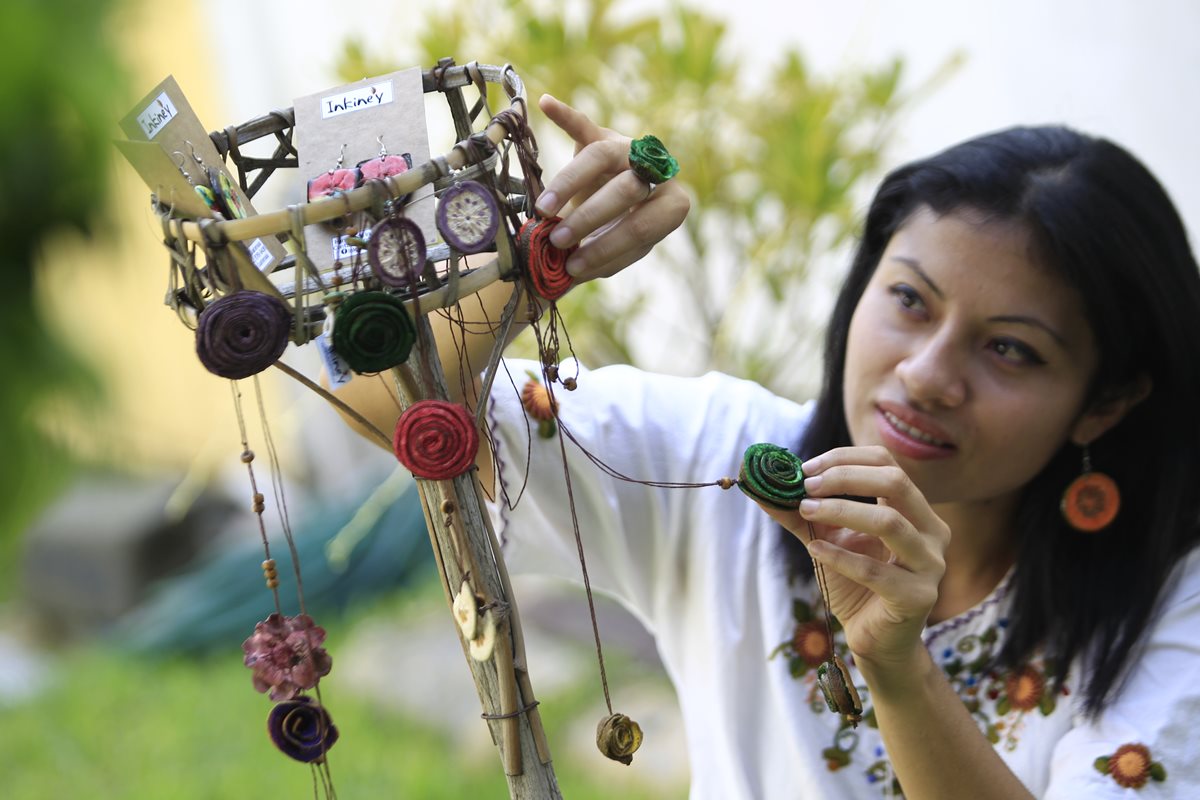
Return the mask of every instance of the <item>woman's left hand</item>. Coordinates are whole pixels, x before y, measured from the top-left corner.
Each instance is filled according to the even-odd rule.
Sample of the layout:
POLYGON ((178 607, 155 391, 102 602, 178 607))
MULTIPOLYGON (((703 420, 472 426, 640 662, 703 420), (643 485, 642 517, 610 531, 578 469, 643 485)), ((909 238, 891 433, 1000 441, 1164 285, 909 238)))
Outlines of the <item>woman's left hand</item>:
POLYGON ((938 597, 938 588, 945 570, 944 554, 950 538, 949 527, 934 511, 921 492, 884 447, 840 447, 811 459, 803 464, 807 497, 796 512, 763 507, 769 514, 804 543, 815 560, 824 565, 831 610, 845 629, 848 646, 859 662, 886 668, 910 663, 928 617, 938 597), (844 496, 877 498, 875 504, 852 500, 844 496), (816 538, 811 540, 809 521, 816 538))

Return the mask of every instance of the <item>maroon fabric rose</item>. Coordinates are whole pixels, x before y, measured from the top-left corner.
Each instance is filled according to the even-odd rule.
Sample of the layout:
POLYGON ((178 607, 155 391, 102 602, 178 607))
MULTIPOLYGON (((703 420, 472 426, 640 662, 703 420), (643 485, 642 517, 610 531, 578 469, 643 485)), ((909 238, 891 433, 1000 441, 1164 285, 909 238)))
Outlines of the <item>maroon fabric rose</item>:
POLYGON ((307 615, 288 617, 273 612, 267 619, 256 624, 254 633, 243 642, 244 664, 253 669, 253 685, 258 692, 269 692, 273 701, 290 700, 302 691, 314 688, 320 679, 331 671, 332 659, 322 645, 327 633, 307 615))

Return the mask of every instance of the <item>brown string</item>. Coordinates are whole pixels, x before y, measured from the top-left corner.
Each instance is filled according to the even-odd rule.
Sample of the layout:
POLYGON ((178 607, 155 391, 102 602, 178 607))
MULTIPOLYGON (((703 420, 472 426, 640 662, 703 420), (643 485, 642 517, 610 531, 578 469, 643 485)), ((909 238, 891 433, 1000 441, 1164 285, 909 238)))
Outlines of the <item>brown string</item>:
MULTIPOLYGON (((320 763, 313 763, 314 797, 318 797, 316 784, 319 775, 322 789, 325 793, 326 800, 336 800, 337 794, 335 789, 329 764, 328 750, 326 750, 320 763)), ((317 698, 317 702, 321 707, 325 707, 318 680, 314 690, 317 698)), ((320 733, 322 741, 326 738, 327 731, 323 729, 325 719, 323 715, 318 715, 319 724, 323 727, 320 733)))
POLYGON ((300 613, 307 614, 299 556, 291 529, 278 455, 269 429, 261 387, 256 374, 253 378, 263 433, 271 466, 272 483, 283 532, 291 557, 296 584, 297 598, 300 613))
POLYGON ((511 719, 528 712, 534 709, 540 705, 540 701, 535 700, 531 703, 508 713, 497 714, 481 713, 481 718, 485 720, 496 720, 511 719))
MULTIPOLYGON (((562 422, 558 414, 559 405, 555 394, 554 383, 564 383, 558 374, 560 343, 560 331, 573 358, 575 354, 568 333, 554 301, 550 301, 547 326, 543 332, 537 314, 531 314, 531 323, 538 345, 543 380, 550 395, 556 423, 562 434, 558 437, 573 532, 577 548, 595 644, 603 692, 609 714, 613 713, 594 602, 574 497, 565 443, 569 439, 596 466, 611 477, 628 482, 659 488, 697 488, 705 486, 720 485, 728 489, 736 482, 729 479, 698 483, 643 481, 627 476, 609 465, 586 449, 562 422)), ((529 457, 527 453, 526 482, 528 478, 529 457)), ((537 305, 531 292, 531 304, 537 305)), ((526 416, 527 429, 529 424, 526 416)))
MULTIPOLYGON (((829 644, 829 655, 827 661, 832 661, 834 654, 834 642, 833 619, 831 612, 828 588, 823 564, 817 561, 808 554, 816 576, 819 590, 821 594, 826 624, 827 639, 829 644)), ((815 533, 812 523, 806 520, 810 543, 815 540, 815 533)))
MULTIPOLYGON (((493 118, 493 122, 500 124, 508 131, 508 136, 517 152, 517 157, 520 164, 526 189, 526 200, 529 210, 533 208, 544 187, 541 180, 542 169, 538 163, 538 145, 525 115, 511 107, 502 111, 493 118)), ((508 154, 506 150, 502 162, 501 170, 503 175, 508 176, 508 154)))
MULTIPOLYGON (((255 500, 259 495, 256 479, 252 468, 253 454, 249 447, 248 438, 241 402, 241 395, 237 382, 231 380, 230 385, 243 449, 242 454, 242 459, 247 468, 253 495, 255 500)), ((271 557, 269 540, 266 531, 262 512, 255 509, 260 535, 264 550, 265 560, 270 561, 271 557)), ((276 612, 282 616, 281 606, 277 587, 270 587, 273 596, 276 612)))
POLYGON ((574 536, 576 542, 595 643, 603 691, 609 715, 613 713, 598 627, 593 595, 588 574, 569 470, 566 456, 564 436, 559 438, 564 477, 566 484, 574 536))

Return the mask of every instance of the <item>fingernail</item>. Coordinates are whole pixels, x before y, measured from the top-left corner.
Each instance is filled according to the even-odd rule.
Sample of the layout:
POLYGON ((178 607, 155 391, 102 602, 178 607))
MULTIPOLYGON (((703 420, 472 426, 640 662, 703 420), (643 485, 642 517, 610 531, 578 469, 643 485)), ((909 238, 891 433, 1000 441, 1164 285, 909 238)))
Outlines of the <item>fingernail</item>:
POLYGON ((819 475, 817 476, 809 477, 804 479, 804 487, 807 492, 812 493, 817 491, 820 487, 823 479, 819 475))
POLYGON ((537 211, 543 215, 551 216, 558 211, 558 199, 556 193, 549 191, 544 191, 539 197, 535 205, 537 211))
POLYGON ((573 234, 570 228, 560 225, 551 230, 549 239, 551 244, 560 249, 565 249, 571 241, 573 234))
POLYGON ((573 255, 568 260, 565 266, 567 273, 573 277, 577 277, 584 269, 586 265, 583 258, 577 255, 573 255))
POLYGON ((817 511, 820 505, 820 501, 810 498, 806 498, 800 501, 799 510, 802 516, 807 516, 817 511))
POLYGON ((820 464, 820 457, 818 456, 802 462, 801 467, 802 472, 807 475, 809 473, 818 471, 820 464))

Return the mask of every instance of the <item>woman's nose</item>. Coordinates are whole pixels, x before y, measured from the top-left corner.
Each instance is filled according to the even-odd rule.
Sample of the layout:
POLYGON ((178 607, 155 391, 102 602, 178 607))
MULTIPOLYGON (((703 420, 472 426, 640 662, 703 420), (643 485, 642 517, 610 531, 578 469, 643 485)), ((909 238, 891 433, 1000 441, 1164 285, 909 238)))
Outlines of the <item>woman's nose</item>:
POLYGON ((957 407, 967 398, 967 386, 965 370, 965 359, 960 348, 946 330, 942 330, 917 342, 911 352, 898 363, 896 371, 912 402, 925 405, 938 405, 944 407, 957 407))

